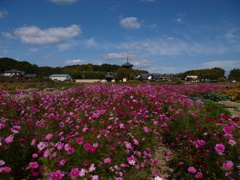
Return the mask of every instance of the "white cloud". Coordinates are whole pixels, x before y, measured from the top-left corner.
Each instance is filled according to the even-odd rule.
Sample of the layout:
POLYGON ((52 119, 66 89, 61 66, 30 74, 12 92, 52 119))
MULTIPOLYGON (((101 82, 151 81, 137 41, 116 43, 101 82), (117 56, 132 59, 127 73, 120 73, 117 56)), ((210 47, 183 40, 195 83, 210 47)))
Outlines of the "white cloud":
POLYGON ((139 29, 141 27, 142 23, 137 21, 139 20, 135 17, 128 17, 124 19, 123 19, 119 22, 120 26, 127 29, 139 29))
POLYGON ((85 41, 85 45, 88 47, 93 47, 97 45, 97 44, 94 38, 92 38, 90 39, 85 41))
POLYGON ((176 22, 180 24, 183 24, 184 22, 184 20, 183 19, 186 14, 187 13, 181 13, 177 15, 177 19, 175 19, 175 23, 176 22))
POLYGON ((8 12, 4 9, 1 11, 0 12, 0 18, 4 18, 7 14, 8 16, 8 12))
POLYGON ((192 55, 192 56, 201 54, 205 55, 214 54, 221 54, 232 51, 237 51, 237 46, 236 49, 231 48, 226 45, 217 43, 218 42, 191 42, 177 39, 169 38, 171 39, 167 39, 163 38, 165 39, 155 39, 153 40, 139 41, 122 43, 118 45, 119 49, 122 48, 131 50, 134 49, 140 52, 144 53, 148 53, 152 55, 162 56, 166 56, 187 55, 192 55))
POLYGON ((48 0, 54 3, 61 4, 70 4, 75 2, 78 0, 48 0))
POLYGON ((4 47, 0 45, 0 51, 2 51, 6 50, 5 47, 4 47))
POLYGON ((211 61, 203 63, 203 66, 207 68, 211 68, 218 67, 225 69, 233 69, 235 66, 235 68, 239 68, 240 66, 240 59, 237 61, 231 60, 215 61, 211 61))
POLYGON ((103 59, 110 60, 116 60, 123 59, 127 59, 128 55, 128 53, 124 52, 122 53, 111 53, 103 55, 99 55, 96 57, 99 57, 103 59))
POLYGON ((237 29, 233 29, 229 31, 225 34, 225 39, 229 42, 233 43, 237 41, 239 41, 240 37, 239 39, 239 34, 237 29))
POLYGON ((57 45, 57 46, 60 51, 65 51, 72 48, 73 47, 78 45, 79 43, 77 41, 71 40, 66 42, 65 42, 57 45))
POLYGON ((174 67, 170 66, 172 67, 166 66, 155 66, 157 65, 147 68, 147 72, 148 71, 152 73, 168 74, 174 74, 184 72, 190 69, 179 67, 174 67))
POLYGON ((87 64, 87 61, 85 60, 78 59, 76 60, 68 60, 64 62, 65 64, 70 65, 84 64, 87 64))
POLYGON ((49 59, 54 57, 51 55, 43 55, 39 54, 41 55, 37 55, 37 58, 44 59, 49 59))
POLYGON ((35 26, 17 28, 14 32, 15 37, 19 38, 23 44, 36 45, 53 44, 57 44, 65 42, 67 40, 75 37, 82 33, 82 32, 78 25, 72 25, 69 27, 49 28, 43 30, 35 26))
POLYGON ((3 32, 2 31, 2 36, 9 39, 14 39, 15 38, 11 33, 3 32))
POLYGON ((136 58, 135 59, 130 61, 131 64, 133 64, 135 69, 144 69, 152 67, 154 63, 153 61, 145 59, 137 59, 140 57, 136 58))

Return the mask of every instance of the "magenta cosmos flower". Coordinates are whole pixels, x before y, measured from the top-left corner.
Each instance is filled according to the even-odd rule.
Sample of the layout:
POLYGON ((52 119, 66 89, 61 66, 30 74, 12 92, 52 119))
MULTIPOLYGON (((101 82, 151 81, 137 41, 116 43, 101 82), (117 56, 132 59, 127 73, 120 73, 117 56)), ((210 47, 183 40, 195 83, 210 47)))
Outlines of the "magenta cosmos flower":
POLYGON ((232 168, 234 165, 235 164, 231 161, 224 161, 223 164, 223 168, 227 170, 232 169, 232 168))
POLYGON ((189 166, 188 171, 192 173, 196 173, 197 171, 194 167, 190 167, 189 166))
POLYGON ((77 138, 76 141, 78 144, 83 144, 83 138, 77 138))
POLYGON ((93 175, 92 178, 92 180, 99 180, 99 179, 98 175, 93 175))
POLYGON ((0 172, 4 173, 8 173, 11 172, 11 168, 9 167, 1 167, 0 170, 0 172))
POLYGON ((220 152, 224 152, 225 150, 225 146, 222 144, 216 144, 215 149, 216 151, 220 152))
POLYGON ((4 141, 8 144, 8 143, 12 143, 13 141, 14 136, 13 135, 9 135, 11 136, 6 137, 4 141))
POLYGON ((197 178, 202 178, 203 176, 201 172, 197 172, 195 176, 197 178))
POLYGON ((231 133, 232 131, 232 127, 230 125, 226 125, 223 129, 224 132, 227 133, 231 133))
POLYGON ((58 170, 55 172, 51 172, 50 175, 52 179, 54 179, 58 180, 63 179, 61 178, 65 175, 60 171, 62 170, 58 170))
POLYGON ((111 163, 111 159, 109 158, 105 158, 104 161, 104 163, 111 163))
POLYGON ((72 177, 77 177, 80 173, 80 172, 78 168, 75 168, 71 170, 70 175, 72 177))
POLYGON ((36 162, 30 162, 29 165, 31 169, 35 169, 39 167, 39 164, 36 162))
POLYGON ((52 134, 47 134, 45 137, 46 140, 50 140, 53 136, 52 134))
POLYGON ((84 145, 84 149, 86 150, 90 150, 91 146, 90 142, 85 142, 84 145))

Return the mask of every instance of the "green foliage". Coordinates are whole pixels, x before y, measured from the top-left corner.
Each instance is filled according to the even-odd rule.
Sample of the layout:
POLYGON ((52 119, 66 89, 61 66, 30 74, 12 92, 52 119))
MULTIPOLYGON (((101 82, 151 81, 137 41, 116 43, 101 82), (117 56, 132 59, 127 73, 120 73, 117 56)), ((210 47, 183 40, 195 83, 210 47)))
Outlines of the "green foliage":
POLYGON ((239 68, 237 69, 235 68, 231 70, 229 76, 229 80, 233 80, 240 81, 240 69, 239 68))
POLYGON ((220 101, 224 101, 231 100, 231 97, 227 95, 216 93, 207 93, 201 96, 202 99, 208 99, 216 102, 220 101))
POLYGON ((193 70, 187 71, 183 73, 178 74, 178 76, 183 77, 190 75, 196 75, 200 78, 198 79, 204 79, 217 80, 219 78, 223 78, 225 73, 225 70, 224 70, 220 68, 215 68, 217 67, 210 69, 205 69, 193 70))

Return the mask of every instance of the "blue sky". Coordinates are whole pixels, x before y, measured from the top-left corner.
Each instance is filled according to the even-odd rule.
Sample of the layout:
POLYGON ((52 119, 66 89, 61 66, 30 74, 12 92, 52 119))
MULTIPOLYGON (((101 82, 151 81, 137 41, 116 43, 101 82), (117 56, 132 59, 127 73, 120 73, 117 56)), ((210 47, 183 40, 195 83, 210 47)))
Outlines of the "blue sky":
POLYGON ((129 62, 133 64, 135 69, 147 70, 152 73, 179 73, 189 70, 219 67, 228 71, 234 68, 240 68, 240 0, 94 0, 0 0, 0 57, 9 57, 21 61, 27 61, 42 66, 62 67, 67 65, 92 63, 100 65, 104 63, 121 65, 126 62, 128 56, 129 62))

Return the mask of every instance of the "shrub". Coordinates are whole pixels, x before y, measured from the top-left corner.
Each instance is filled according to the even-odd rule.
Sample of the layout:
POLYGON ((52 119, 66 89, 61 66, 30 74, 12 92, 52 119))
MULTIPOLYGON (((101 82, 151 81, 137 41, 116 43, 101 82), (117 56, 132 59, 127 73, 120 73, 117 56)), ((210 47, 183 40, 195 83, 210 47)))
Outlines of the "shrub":
POLYGON ((222 94, 216 93, 208 93, 204 94, 200 97, 203 99, 209 99, 216 102, 220 101, 224 101, 231 100, 230 96, 222 94))

